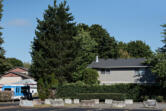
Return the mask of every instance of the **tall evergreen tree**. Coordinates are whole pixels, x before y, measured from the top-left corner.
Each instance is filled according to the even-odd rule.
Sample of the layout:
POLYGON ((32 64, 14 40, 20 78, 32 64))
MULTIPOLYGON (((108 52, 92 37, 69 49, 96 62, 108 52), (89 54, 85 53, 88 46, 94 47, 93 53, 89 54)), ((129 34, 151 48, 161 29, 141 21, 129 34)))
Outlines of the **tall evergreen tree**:
MULTIPOLYGON (((9 65, 5 58, 4 53, 5 55, 5 51, 3 47, 2 48, 2 43, 3 45, 4 41, 2 37, 2 32, 0 32, 0 74, 2 74, 10 68, 10 63, 9 65)), ((3 13, 2 15, 3 9, 3 3, 2 5, 3 0, 0 0, 0 22, 2 18, 2 17, 3 13)), ((1 25, 0 28, 1 29, 2 29, 1 25)))
POLYGON ((74 22, 73 21, 73 17, 69 11, 69 6, 66 6, 66 1, 62 2, 58 5, 56 4, 56 0, 55 0, 53 6, 48 6, 48 9, 45 11, 43 20, 37 20, 38 23, 37 28, 35 32, 36 36, 34 39, 32 46, 32 53, 31 51, 32 59, 31 72, 33 77, 35 77, 38 81, 41 77, 44 84, 51 84, 49 80, 51 79, 49 75, 50 75, 54 74, 55 78, 59 80, 61 82, 68 81, 68 82, 72 81, 72 76, 74 64, 73 62, 75 57, 75 41, 73 37, 74 36, 76 36, 77 30, 74 22))
POLYGON ((163 36, 165 38, 161 41, 165 44, 164 45, 163 47, 159 49, 159 51, 165 53, 166 51, 166 24, 162 25, 163 29, 164 27, 162 34, 163 32, 163 36))

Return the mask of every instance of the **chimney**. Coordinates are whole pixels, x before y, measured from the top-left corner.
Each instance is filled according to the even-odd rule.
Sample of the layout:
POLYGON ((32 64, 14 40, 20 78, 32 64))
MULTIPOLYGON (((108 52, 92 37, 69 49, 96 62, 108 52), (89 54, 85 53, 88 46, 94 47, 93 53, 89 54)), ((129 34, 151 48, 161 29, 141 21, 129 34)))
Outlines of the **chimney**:
POLYGON ((99 62, 99 59, 97 55, 96 58, 96 62, 99 62))

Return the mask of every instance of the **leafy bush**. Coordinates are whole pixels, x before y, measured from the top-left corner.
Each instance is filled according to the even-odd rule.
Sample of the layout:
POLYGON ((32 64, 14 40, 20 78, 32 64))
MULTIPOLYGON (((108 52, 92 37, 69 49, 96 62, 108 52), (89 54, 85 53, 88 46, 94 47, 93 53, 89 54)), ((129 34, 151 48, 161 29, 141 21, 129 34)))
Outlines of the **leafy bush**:
POLYGON ((0 91, 0 101, 2 102, 11 101, 12 100, 13 92, 11 91, 0 91))
POLYGON ((164 97, 162 96, 157 96, 156 99, 158 102, 163 102, 164 101, 164 97))
POLYGON ((98 75, 99 76, 97 71, 93 69, 87 68, 82 72, 83 77, 82 78, 83 80, 82 81, 87 84, 98 84, 99 83, 98 79, 98 75))

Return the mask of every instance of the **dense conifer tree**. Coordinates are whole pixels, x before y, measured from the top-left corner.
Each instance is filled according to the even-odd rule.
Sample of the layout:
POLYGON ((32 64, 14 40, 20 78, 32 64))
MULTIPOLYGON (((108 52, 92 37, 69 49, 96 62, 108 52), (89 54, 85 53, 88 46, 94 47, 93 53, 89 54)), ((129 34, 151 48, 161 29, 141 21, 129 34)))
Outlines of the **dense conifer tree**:
MULTIPOLYGON (((2 32, 0 32, 0 74, 2 74, 9 69, 10 69, 10 65, 6 60, 4 55, 5 53, 4 47, 3 49, 2 45, 4 42, 3 38, 2 37, 2 32)), ((2 18, 2 17, 3 13, 2 15, 3 9, 3 3, 2 5, 3 0, 0 0, 0 22, 2 18)), ((1 25, 0 28, 1 29, 2 29, 1 25)))
POLYGON ((166 51, 166 24, 162 25, 163 29, 164 27, 162 34, 163 32, 163 36, 165 38, 161 41, 165 44, 164 45, 163 47, 159 49, 159 51, 165 53, 166 51))
POLYGON ((32 46, 32 51, 31 53, 32 57, 32 61, 31 72, 33 77, 35 77, 38 81, 41 77, 43 79, 42 80, 45 84, 49 84, 51 77, 50 75, 54 74, 55 78, 59 80, 59 82, 63 82, 68 81, 68 82, 72 81, 72 78, 73 68, 75 64, 73 63, 75 56, 76 49, 75 46, 75 41, 73 37, 74 35, 75 37, 77 32, 75 24, 73 21, 73 16, 69 12, 69 8, 70 7, 66 6, 66 1, 62 2, 58 5, 56 4, 56 0, 54 2, 54 6, 48 6, 48 9, 45 11, 43 20, 37 20, 38 24, 37 26, 36 33, 35 31, 36 36, 34 39, 32 46))

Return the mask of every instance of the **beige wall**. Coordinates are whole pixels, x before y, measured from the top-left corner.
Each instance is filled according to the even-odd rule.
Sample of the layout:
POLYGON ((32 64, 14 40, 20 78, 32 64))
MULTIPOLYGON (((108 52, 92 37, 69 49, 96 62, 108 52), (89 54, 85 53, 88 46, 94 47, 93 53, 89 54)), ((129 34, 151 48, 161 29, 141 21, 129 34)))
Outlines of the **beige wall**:
POLYGON ((130 69, 126 70, 127 69, 123 70, 121 70, 115 69, 117 70, 112 70, 111 69, 110 74, 101 74, 101 71, 98 70, 99 76, 99 80, 101 84, 108 84, 123 83, 135 83, 139 82, 136 80, 139 80, 140 76, 136 76, 135 70, 133 69, 134 70, 130 69))
POLYGON ((17 82, 22 80, 22 78, 20 77, 4 77, 0 78, 0 84, 9 84, 17 82))

